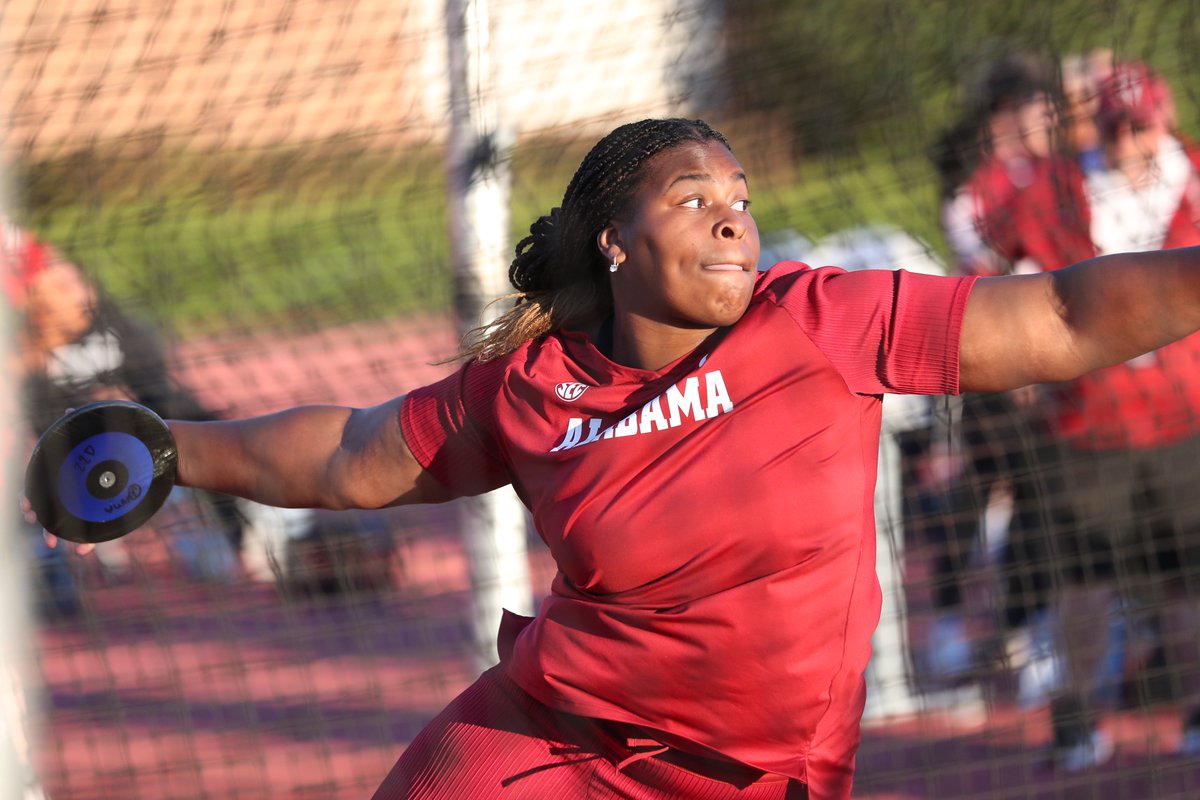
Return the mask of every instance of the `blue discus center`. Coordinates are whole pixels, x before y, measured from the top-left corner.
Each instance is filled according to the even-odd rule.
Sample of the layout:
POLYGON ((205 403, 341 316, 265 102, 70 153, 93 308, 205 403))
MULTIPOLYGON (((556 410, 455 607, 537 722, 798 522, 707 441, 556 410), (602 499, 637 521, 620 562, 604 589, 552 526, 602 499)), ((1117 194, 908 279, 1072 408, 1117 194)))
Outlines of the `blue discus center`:
POLYGON ((154 477, 154 464, 152 454, 143 442, 133 435, 119 432, 107 432, 88 437, 73 448, 59 468, 56 483, 57 494, 61 506, 84 522, 101 523, 120 518, 137 506, 146 496, 154 477), (128 480, 121 492, 109 497, 97 497, 88 490, 89 477, 97 466, 107 461, 119 461, 128 471, 128 480))

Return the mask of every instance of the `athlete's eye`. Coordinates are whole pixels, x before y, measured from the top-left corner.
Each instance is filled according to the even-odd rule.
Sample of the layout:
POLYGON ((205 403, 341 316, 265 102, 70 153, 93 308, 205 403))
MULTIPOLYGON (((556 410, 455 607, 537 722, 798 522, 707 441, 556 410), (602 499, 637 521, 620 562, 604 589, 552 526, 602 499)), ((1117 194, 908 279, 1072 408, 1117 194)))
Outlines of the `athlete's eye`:
POLYGON ((733 204, 733 209, 744 212, 748 211, 752 202, 748 199, 745 199, 737 201, 733 204))
POLYGON ((697 197, 685 201, 681 204, 686 207, 696 208, 698 209, 703 207, 703 202, 701 198, 697 197))

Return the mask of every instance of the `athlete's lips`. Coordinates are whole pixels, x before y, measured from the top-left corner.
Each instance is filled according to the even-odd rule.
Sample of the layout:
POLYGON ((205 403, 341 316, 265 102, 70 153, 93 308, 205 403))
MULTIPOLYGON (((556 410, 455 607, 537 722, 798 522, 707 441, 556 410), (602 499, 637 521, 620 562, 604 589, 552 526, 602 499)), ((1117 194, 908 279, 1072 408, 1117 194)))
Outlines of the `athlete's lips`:
POLYGON ((702 265, 702 269, 706 271, 727 272, 749 272, 750 270, 741 265, 733 263, 716 263, 712 264, 706 264, 702 265))

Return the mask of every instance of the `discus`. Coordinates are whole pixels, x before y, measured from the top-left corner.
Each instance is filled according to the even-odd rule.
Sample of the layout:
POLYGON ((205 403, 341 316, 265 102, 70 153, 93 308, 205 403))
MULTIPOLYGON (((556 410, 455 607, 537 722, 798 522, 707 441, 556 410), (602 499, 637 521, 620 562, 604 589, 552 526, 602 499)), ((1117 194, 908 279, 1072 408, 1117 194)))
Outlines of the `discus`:
POLYGON ((124 401, 107 401, 87 404, 62 417, 42 434, 31 455, 25 475, 25 493, 41 526, 56 536, 79 543, 98 543, 118 538, 143 525, 159 510, 174 486, 177 464, 177 449, 169 428, 159 416, 144 406, 124 401))

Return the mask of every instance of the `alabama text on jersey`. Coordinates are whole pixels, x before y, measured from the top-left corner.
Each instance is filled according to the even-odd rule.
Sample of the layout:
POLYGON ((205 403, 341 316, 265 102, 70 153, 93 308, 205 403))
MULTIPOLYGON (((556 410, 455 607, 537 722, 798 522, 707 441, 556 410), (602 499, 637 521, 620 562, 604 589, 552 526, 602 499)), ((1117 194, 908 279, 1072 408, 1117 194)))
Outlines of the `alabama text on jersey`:
POLYGON ((690 376, 680 383, 673 385, 664 393, 647 402, 641 409, 630 414, 615 424, 604 428, 602 418, 569 418, 567 430, 561 442, 549 452, 558 452, 593 443, 602 439, 622 438, 680 426, 687 419, 701 421, 732 410, 733 405, 720 370, 715 370, 698 376, 690 376), (703 403, 701 399, 701 377, 704 382, 703 403))

